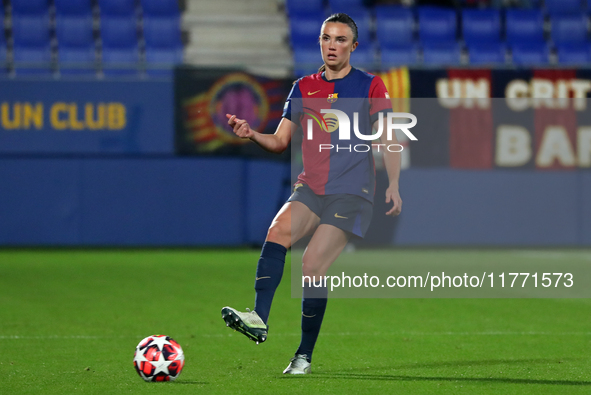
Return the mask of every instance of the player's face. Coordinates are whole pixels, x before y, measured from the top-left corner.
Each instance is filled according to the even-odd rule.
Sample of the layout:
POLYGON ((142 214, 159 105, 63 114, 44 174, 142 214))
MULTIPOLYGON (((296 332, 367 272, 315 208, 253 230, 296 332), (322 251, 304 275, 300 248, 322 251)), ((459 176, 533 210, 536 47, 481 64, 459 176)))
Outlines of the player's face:
POLYGON ((324 63, 328 66, 332 66, 338 68, 348 64, 351 52, 357 47, 358 43, 353 41, 353 33, 351 29, 347 24, 336 22, 329 22, 324 24, 321 31, 320 40, 321 50, 324 63))

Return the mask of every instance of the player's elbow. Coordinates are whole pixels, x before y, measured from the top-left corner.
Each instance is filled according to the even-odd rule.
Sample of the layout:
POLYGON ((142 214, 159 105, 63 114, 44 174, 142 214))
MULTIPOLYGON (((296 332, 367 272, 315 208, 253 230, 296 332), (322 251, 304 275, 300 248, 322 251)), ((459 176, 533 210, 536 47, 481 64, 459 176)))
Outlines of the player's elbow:
POLYGON ((273 152, 277 154, 280 154, 284 152, 287 148, 289 144, 282 141, 278 141, 280 142, 274 148, 273 152))

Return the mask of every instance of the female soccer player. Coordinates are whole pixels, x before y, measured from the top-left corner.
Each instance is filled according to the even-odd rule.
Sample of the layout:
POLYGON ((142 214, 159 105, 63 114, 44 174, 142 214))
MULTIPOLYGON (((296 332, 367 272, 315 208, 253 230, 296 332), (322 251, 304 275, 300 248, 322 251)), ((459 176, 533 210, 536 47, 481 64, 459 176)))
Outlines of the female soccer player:
MULTIPOLYGON (((319 150, 319 142, 338 142, 338 133, 328 133, 318 127, 312 140, 302 139, 302 153, 304 169, 295 185, 294 192, 272 221, 257 266, 255 284, 256 295, 254 311, 241 312, 229 307, 222 308, 222 316, 227 326, 240 332, 258 343, 266 340, 268 328, 267 323, 273 297, 282 277, 287 249, 304 236, 311 234, 311 239, 304 253, 302 270, 304 278, 321 279, 339 255, 352 235, 363 237, 368 228, 372 213, 375 184, 375 172, 371 149, 364 153, 346 151, 319 150)), ((396 139, 386 141, 386 125, 379 125, 379 112, 392 111, 387 90, 380 78, 350 66, 350 55, 358 47, 356 23, 347 15, 340 13, 328 17, 321 27, 320 44, 324 64, 316 74, 304 77, 295 82, 285 105, 283 117, 274 135, 262 134, 252 130, 246 121, 227 113, 229 124, 237 136, 250 139, 267 151, 281 153, 287 148, 298 125, 306 125, 311 116, 296 103, 323 102, 327 107, 337 108, 339 99, 364 98, 369 105, 359 109, 360 130, 364 129, 366 134, 371 134, 371 128, 383 127, 382 142, 388 144, 397 143, 396 139)), ((303 291, 301 328, 302 332, 300 345, 284 372, 288 374, 310 374, 312 354, 320 329, 327 303, 327 284, 306 282, 303 291)), ((386 203, 394 203, 386 215, 399 215, 402 204, 398 189, 400 166, 400 153, 385 150, 384 158, 390 184, 386 192, 386 203)))

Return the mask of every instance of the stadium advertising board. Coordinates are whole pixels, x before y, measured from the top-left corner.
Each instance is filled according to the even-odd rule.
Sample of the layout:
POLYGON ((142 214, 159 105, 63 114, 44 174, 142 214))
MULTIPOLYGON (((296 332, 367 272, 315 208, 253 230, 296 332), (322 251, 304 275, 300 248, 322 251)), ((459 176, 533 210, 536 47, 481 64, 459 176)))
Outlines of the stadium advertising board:
MULTIPOLYGON (((591 89, 591 70, 561 70, 411 69, 401 68, 378 73, 389 91, 394 111, 413 113, 419 120, 415 130, 419 141, 409 144, 403 135, 400 142, 404 147, 403 168, 447 167, 461 169, 562 169, 571 170, 591 167, 591 116, 587 110, 587 98, 591 89)), ((176 74, 176 149, 179 154, 268 155, 256 147, 235 136, 227 126, 226 112, 235 113, 247 120, 255 130, 273 133, 281 117, 283 104, 292 86, 293 79, 271 79, 250 75, 237 70, 209 70, 185 69, 176 74)))
POLYGON ((232 129, 228 127, 226 113, 236 114, 239 118, 247 120, 253 129, 266 133, 273 133, 278 125, 281 118, 284 102, 292 86, 293 79, 275 79, 251 75, 240 70, 228 69, 199 69, 186 67, 177 70, 175 75, 176 125, 176 152, 182 155, 227 155, 277 157, 276 155, 266 153, 233 134, 232 129))
POLYGON ((173 104, 172 83, 161 81, 85 81, 1 80, 0 85, 0 153, 9 154, 167 154, 173 154, 173 104))
POLYGON ((535 169, 539 170, 558 169, 572 170, 591 167, 591 115, 588 110, 587 98, 591 90, 591 72, 587 70, 414 70, 408 74, 409 94, 412 99, 411 110, 421 121, 422 140, 412 146, 410 164, 414 167, 448 167, 462 169, 535 169), (437 98, 434 102, 428 105, 416 98, 437 98))

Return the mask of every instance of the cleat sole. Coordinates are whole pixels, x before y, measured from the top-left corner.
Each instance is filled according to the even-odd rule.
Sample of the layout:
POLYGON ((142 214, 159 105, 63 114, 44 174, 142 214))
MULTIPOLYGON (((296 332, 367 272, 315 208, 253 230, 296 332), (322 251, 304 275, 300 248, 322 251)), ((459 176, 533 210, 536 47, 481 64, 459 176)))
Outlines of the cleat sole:
POLYGON ((231 309, 225 306, 222 310, 222 317, 225 322, 227 327, 229 327, 235 331, 239 332, 243 334, 248 338, 258 344, 266 341, 267 337, 266 333, 259 329, 253 330, 262 333, 252 333, 250 329, 246 326, 238 316, 233 314, 231 309))

